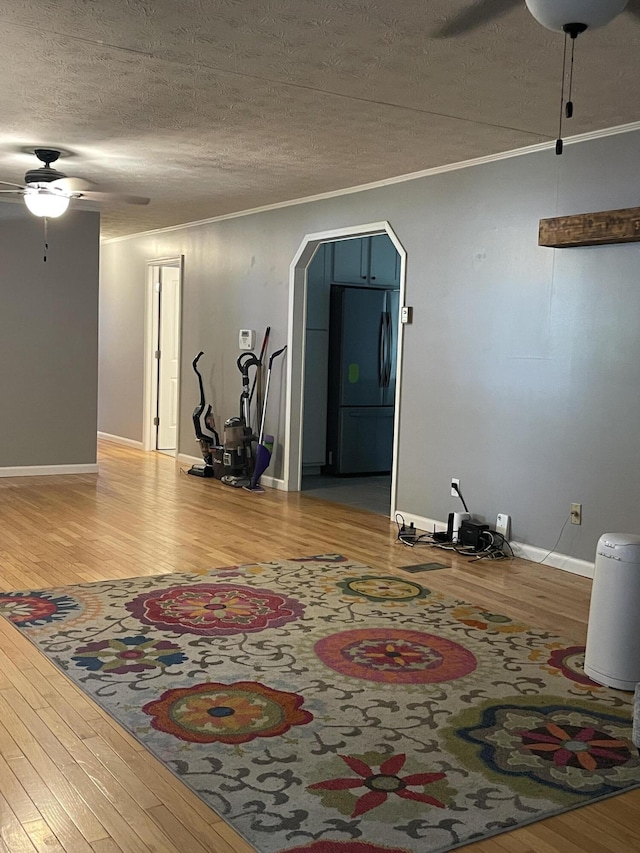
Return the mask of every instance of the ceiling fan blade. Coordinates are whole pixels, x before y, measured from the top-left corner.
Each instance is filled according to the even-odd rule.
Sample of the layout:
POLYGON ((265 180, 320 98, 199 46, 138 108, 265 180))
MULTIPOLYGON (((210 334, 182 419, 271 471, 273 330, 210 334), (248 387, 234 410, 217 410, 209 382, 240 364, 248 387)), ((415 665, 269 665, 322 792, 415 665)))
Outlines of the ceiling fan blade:
POLYGON ((93 184, 85 179, 73 177, 63 177, 50 182, 49 186, 53 188, 62 190, 66 192, 81 192, 85 190, 90 190, 93 184))
POLYGON ((636 17, 640 19, 640 0, 629 0, 628 4, 625 11, 629 12, 636 17))
POLYGON ((10 182, 0 181, 0 185, 12 187, 16 189, 17 190, 22 190, 24 189, 23 185, 16 184, 12 182, 10 182))
POLYGON ((19 187, 14 188, 16 189, 0 189, 0 194, 12 194, 17 196, 18 195, 24 195, 24 194, 19 187))
POLYGON ((103 201, 107 202, 112 201, 130 204, 145 205, 149 204, 150 199, 146 197, 142 197, 131 195, 118 193, 91 191, 86 192, 82 191, 78 197, 90 200, 103 201))
POLYGON ((502 16, 513 9, 519 4, 520 0, 474 0, 468 8, 460 13, 450 21, 446 23, 432 34, 432 38, 451 38, 463 35, 488 23, 502 16))

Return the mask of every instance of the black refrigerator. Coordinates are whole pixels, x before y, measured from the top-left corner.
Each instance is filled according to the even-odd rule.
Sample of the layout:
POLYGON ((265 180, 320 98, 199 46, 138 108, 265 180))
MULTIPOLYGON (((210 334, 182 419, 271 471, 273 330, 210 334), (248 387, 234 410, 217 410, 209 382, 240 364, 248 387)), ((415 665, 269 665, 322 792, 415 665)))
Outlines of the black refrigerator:
POLYGON ((397 332, 399 317, 399 290, 353 286, 331 285, 330 303, 328 417, 327 426, 327 473, 338 475, 388 473, 392 468, 394 414, 396 375, 397 332))

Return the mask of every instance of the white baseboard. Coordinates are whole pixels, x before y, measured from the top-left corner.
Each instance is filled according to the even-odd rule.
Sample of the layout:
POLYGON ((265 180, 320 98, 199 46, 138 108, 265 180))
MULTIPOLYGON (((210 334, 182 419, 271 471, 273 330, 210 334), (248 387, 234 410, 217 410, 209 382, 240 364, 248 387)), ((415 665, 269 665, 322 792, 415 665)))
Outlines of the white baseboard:
MULTIPOLYGON (((593 579, 594 573, 594 563, 555 552, 547 556, 549 550, 512 540, 511 545, 516 556, 529 561, 556 568, 593 579)), ((437 520, 402 511, 397 511, 404 518, 405 524, 413 523, 419 530, 430 532, 434 530, 443 531, 447 529, 447 524, 437 520)))
POLYGON ((555 552, 546 557, 548 550, 524 543, 512 542, 511 544, 515 554, 523 559, 543 564, 569 572, 593 579, 594 575, 594 563, 583 560, 559 553, 555 552))
POLYGON ((98 431, 97 436, 101 440, 138 449, 143 450, 144 446, 142 441, 138 441, 124 437, 110 434, 98 431))
POLYGON ((202 465, 203 461, 202 457, 195 457, 190 455, 184 454, 179 453, 176 458, 179 463, 186 464, 190 466, 195 465, 202 465))
POLYGON ((406 524, 412 523, 420 530, 428 532, 439 531, 446 531, 447 527, 447 524, 439 521, 400 510, 397 510, 392 520, 395 520, 395 515, 402 516, 406 524))
MULTIPOLYGON (((286 486, 284 480, 274 478, 274 477, 263 475, 260 479, 260 483, 265 486, 279 490, 286 490, 286 486)), ((202 465, 203 463, 202 457, 194 457, 184 454, 179 454, 176 460, 181 463, 190 465, 202 465)))
POLYGON ((271 488, 278 490, 287 491, 285 482, 283 479, 279 479, 266 475, 262 475, 260 479, 260 483, 271 488))
POLYGON ((89 474, 98 473, 98 464, 92 464, 49 465, 39 466, 16 466, 0 468, 0 477, 17 477, 51 475, 89 474))

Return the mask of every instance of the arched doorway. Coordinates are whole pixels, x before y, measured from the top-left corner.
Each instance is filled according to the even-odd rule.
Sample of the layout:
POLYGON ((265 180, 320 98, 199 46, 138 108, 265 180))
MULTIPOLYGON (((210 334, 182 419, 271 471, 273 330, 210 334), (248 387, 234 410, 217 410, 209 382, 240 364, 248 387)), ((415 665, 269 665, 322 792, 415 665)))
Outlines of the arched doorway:
MULTIPOLYGON (((308 234, 303 239, 290 267, 290 294, 289 298, 287 384, 284 473, 285 489, 299 492, 302 481, 302 464, 304 408, 305 361, 307 353, 307 331, 306 326, 308 269, 319 247, 332 242, 387 235, 398 253, 399 261, 398 291, 399 305, 404 305, 406 253, 397 236, 388 222, 378 222, 308 234)), ((396 501, 396 481, 401 369, 403 327, 398 313, 392 321, 397 332, 395 336, 396 383, 394 407, 393 455, 391 474, 391 496, 389 514, 393 518, 396 501)))

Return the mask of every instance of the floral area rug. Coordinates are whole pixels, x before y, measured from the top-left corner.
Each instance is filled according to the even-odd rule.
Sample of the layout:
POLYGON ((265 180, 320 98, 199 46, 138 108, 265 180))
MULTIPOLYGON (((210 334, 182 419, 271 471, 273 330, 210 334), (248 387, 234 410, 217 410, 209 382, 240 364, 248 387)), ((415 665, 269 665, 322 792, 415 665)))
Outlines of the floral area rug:
POLYGON ((640 785, 640 759, 631 742, 632 695, 594 685, 582 672, 582 650, 553 635, 430 590, 415 579, 390 576, 334 554, 215 570, 198 575, 175 574, 0 594, 0 611, 64 672, 262 853, 437 853, 640 785))

